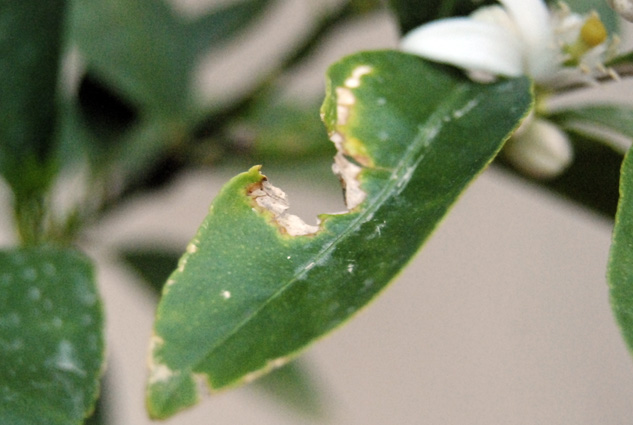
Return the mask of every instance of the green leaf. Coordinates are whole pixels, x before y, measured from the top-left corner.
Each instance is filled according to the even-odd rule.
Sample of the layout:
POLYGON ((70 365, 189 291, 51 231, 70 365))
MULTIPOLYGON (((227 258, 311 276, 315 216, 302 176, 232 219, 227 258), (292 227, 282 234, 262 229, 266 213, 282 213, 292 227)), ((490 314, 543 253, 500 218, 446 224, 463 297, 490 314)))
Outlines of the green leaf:
POLYGON ((446 67, 435 66, 417 57, 390 50, 353 55, 332 66, 328 74, 328 88, 322 114, 330 135, 339 148, 335 161, 346 186, 346 197, 350 213, 321 215, 318 231, 310 235, 311 227, 286 214, 284 195, 269 184, 257 166, 231 180, 215 199, 209 213, 165 287, 157 310, 147 400, 150 416, 164 418, 198 401, 197 381, 207 382, 213 390, 249 381, 287 362, 306 346, 349 319, 381 291, 406 264, 468 184, 492 160, 511 131, 531 107, 530 84, 526 78, 479 86, 446 67))
POLYGON ((50 163, 55 130, 56 106, 56 92, 61 44, 66 5, 65 0, 52 0, 44 2, 31 0, 5 1, 0 9, 0 26, 2 33, 0 37, 0 128, 0 172, 18 194, 40 192, 49 184, 53 173, 53 167, 50 163))
MULTIPOLYGON (((291 408, 306 417, 322 418, 325 413, 325 407, 322 402, 320 390, 314 382, 304 362, 296 360, 272 372, 256 382, 255 388, 270 396, 285 407, 291 408)), ((150 287, 159 293, 171 273, 177 265, 180 254, 164 249, 148 249, 136 248, 124 250, 121 255, 124 261, 140 274, 150 287)))
POLYGON ((178 120, 185 120, 192 111, 190 83, 192 79, 191 72, 201 52, 220 47, 261 14, 271 0, 243 0, 213 11, 208 15, 190 22, 177 15, 163 0, 114 0, 102 1, 80 0, 74 2, 73 19, 73 39, 78 44, 90 70, 106 80, 127 97, 153 114, 178 120))
POLYGON ((592 105, 559 111, 549 116, 550 119, 558 124, 565 129, 574 131, 582 134, 586 134, 590 132, 593 137, 607 141, 612 141, 608 133, 597 134, 596 130, 605 130, 618 133, 629 138, 633 138, 633 107, 621 105, 592 105))
POLYGON ((108 412, 113 410, 108 398, 109 392, 112 388, 107 383, 105 375, 101 382, 99 397, 95 405, 94 410, 89 417, 85 420, 84 425, 106 425, 111 423, 110 416, 108 412))
MULTIPOLYGON (((531 181, 610 218, 615 217, 619 194, 620 169, 624 156, 622 149, 618 148, 614 139, 614 134, 633 139, 633 108, 624 106, 608 105, 594 105, 559 111, 547 117, 563 128, 570 137, 574 154, 574 162, 560 177, 550 181, 531 181)), ((502 160, 498 162, 506 166, 502 160)))
MULTIPOLYGON (((623 157, 622 153, 610 146, 599 141, 571 131, 569 134, 574 154, 573 162, 565 172, 553 180, 536 180, 528 178, 519 172, 518 176, 524 179, 528 182, 549 190, 556 194, 605 216, 610 219, 615 216, 618 200, 618 184, 620 176, 619 170, 623 157)), ((496 159, 495 164, 510 170, 514 170, 513 166, 503 159, 503 154, 496 159)))
POLYGON ((95 285, 92 265, 90 261, 76 251, 49 247, 40 247, 0 251, 0 423, 16 425, 58 425, 81 424, 93 409, 97 396, 104 355, 102 310, 95 285))
POLYGON ((157 294, 161 291, 165 282, 176 266, 180 255, 173 251, 169 251, 165 249, 148 249, 137 248, 133 249, 126 249, 120 254, 125 263, 132 267, 157 294))
POLYGON ((313 160, 318 157, 330 156, 334 153, 332 147, 327 141, 327 133, 318 119, 319 105, 311 102, 307 104, 289 100, 280 99, 277 94, 270 94, 258 99, 252 106, 237 122, 233 124, 230 132, 236 148, 247 153, 258 161, 267 160, 291 161, 289 160, 308 159, 313 160))
POLYGON ((605 63, 605 66, 615 68, 616 70, 621 66, 628 68, 633 62, 633 52, 627 52, 621 54, 610 60, 605 63))
POLYGON ((610 298, 613 311, 632 356, 633 354, 633 156, 630 149, 622 165, 621 174, 620 190, 621 194, 616 217, 609 259, 607 276, 610 289, 610 298))
POLYGON ((85 421, 83 425, 107 425, 115 423, 112 418, 114 412, 113 393, 115 388, 113 384, 113 375, 111 367, 102 375, 100 382, 99 395, 94 408, 91 414, 85 421))

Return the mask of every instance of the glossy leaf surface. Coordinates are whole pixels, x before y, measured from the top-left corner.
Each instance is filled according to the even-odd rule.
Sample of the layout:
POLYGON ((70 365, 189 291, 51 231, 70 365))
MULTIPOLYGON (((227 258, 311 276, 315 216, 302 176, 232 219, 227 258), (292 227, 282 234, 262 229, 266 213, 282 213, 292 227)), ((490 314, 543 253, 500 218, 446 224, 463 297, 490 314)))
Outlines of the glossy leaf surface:
MULTIPOLYGON (((303 417, 320 418, 324 416, 327 407, 323 405, 321 388, 314 384, 309 368, 299 359, 273 371, 255 382, 254 388, 259 390, 281 405, 295 411, 303 417)), ((148 285, 159 294, 167 279, 176 266, 180 255, 172 251, 136 248, 124 250, 121 254, 122 259, 143 278, 148 285)))
POLYGON ((95 286, 91 262, 75 251, 52 248, 26 248, 0 252, 0 423, 16 425, 62 425, 81 424, 92 410, 97 396, 103 360, 103 320, 100 302, 95 286))
POLYGON ((249 381, 286 362, 305 346, 343 323, 369 302, 402 269, 472 179, 493 159, 503 142, 531 106, 530 84, 525 78, 488 85, 476 84, 447 68, 433 65, 417 57, 390 50, 352 55, 329 68, 327 96, 321 112, 328 131, 339 150, 335 161, 346 186, 347 214, 323 214, 317 231, 286 214, 284 197, 255 167, 231 180, 215 199, 210 211, 166 285, 157 312, 147 399, 150 415, 163 418, 198 401, 198 381, 217 389, 249 381))
POLYGON ((633 156, 630 149, 621 168, 620 199, 616 217, 607 275, 610 288, 611 303, 614 314, 621 328, 623 337, 633 355, 633 156))

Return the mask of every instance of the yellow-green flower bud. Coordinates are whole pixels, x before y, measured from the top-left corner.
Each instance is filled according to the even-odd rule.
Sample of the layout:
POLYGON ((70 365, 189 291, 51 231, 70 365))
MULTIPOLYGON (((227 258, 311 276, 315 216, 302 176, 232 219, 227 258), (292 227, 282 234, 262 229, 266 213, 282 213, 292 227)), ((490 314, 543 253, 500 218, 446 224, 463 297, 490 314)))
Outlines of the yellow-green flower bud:
POLYGON ((581 28, 580 35, 580 39, 589 47, 594 47, 599 45, 607 39, 608 35, 607 31, 604 25, 597 14, 598 13, 591 13, 581 28))

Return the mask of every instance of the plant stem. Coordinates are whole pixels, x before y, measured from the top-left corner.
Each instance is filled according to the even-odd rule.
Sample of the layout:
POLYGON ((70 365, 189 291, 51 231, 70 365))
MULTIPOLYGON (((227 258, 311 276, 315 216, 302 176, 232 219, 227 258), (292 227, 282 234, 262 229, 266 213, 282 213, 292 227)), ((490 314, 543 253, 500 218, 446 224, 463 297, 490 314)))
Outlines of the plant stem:
POLYGON ((31 195, 29 196, 20 196, 15 199, 14 206, 14 212, 18 235, 22 245, 34 245, 40 243, 45 239, 43 230, 44 230, 45 203, 43 195, 31 195))

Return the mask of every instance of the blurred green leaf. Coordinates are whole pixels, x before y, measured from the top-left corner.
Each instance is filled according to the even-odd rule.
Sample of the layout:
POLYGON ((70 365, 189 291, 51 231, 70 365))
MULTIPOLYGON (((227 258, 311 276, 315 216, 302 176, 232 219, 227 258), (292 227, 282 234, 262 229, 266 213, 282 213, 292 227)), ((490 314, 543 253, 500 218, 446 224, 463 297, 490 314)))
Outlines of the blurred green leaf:
MULTIPOLYGON (((579 133, 586 133, 591 130, 605 130, 615 132, 628 138, 633 140, 633 106, 615 105, 590 105, 559 111, 549 116, 549 118, 567 130, 572 130, 579 133)), ((604 132, 602 138, 606 141, 612 142, 609 136, 609 132, 604 132)), ((599 138, 595 131, 590 131, 594 138, 599 138)))
POLYGON ((233 148, 248 154, 258 162, 272 160, 314 159, 320 156, 330 156, 334 154, 334 150, 328 141, 327 134, 319 118, 319 103, 303 104, 296 101, 280 99, 277 95, 272 94, 262 96, 245 112, 241 118, 230 126, 228 137, 233 144, 233 148))
POLYGON ((215 10, 193 21, 188 21, 178 15, 162 0, 107 0, 101 1, 79 0, 74 2, 73 19, 73 40, 78 44, 86 63, 87 68, 111 84, 143 109, 144 114, 149 113, 178 122, 186 121, 193 112, 192 108, 190 83, 192 79, 191 73, 200 54, 222 46, 263 12, 271 0, 243 0, 215 10))
POLYGON ((84 425, 108 425, 110 422, 110 414, 107 412, 112 412, 112 406, 109 402, 108 398, 110 394, 111 388, 108 383, 107 375, 104 375, 101 381, 99 396, 95 406, 95 408, 91 415, 85 420, 84 425))
MULTIPOLYGON (((572 164, 563 174, 552 180, 536 180, 530 179, 518 173, 520 177, 531 183, 547 189, 572 201, 601 214, 611 219, 615 216, 618 200, 619 169, 624 155, 619 151, 599 140, 572 131, 568 133, 573 147, 574 157, 572 164)), ((500 155, 494 163, 513 171, 513 167, 504 160, 500 155)))
POLYGON ((618 68, 622 66, 626 66, 630 67, 633 63, 633 52, 627 52, 621 54, 605 63, 605 66, 618 68))
POLYGON ((297 359, 277 369, 255 381, 253 387, 262 391, 266 394, 272 397, 283 406, 294 411, 307 418, 322 419, 326 417, 326 407, 321 397, 322 391, 315 383, 305 362, 300 359, 297 359))
POLYGON ((42 192, 50 182, 55 168, 51 160, 56 128, 56 94, 64 18, 67 3, 63 0, 38 1, 24 0, 20 1, 4 1, 0 10, 0 110, 0 172, 20 197, 42 192))
POLYGON ((570 109, 561 110, 547 117, 568 132, 572 142, 574 154, 574 160, 570 168, 561 176, 551 181, 535 182, 546 187, 563 196, 611 218, 615 216, 619 195, 618 189, 620 178, 619 172, 624 156, 623 151, 617 147, 616 135, 633 138, 633 107, 620 105, 591 105, 570 109))
POLYGON ((95 286, 92 263, 77 251, 47 247, 39 247, 0 251, 0 423, 15 425, 64 425, 81 424, 94 408, 104 359, 103 320, 100 300, 95 286))
POLYGON ((223 47, 263 13, 274 0, 242 0, 219 7, 200 17, 187 19, 179 15, 163 0, 108 0, 97 2, 89 0, 79 0, 73 3, 72 26, 72 37, 79 47, 87 70, 87 77, 105 98, 91 99, 90 93, 84 93, 86 100, 81 104, 82 118, 69 118, 92 130, 94 135, 83 139, 96 146, 87 145, 93 163, 98 168, 105 170, 106 180, 113 171, 118 181, 126 187, 133 181, 138 187, 152 167, 173 152, 179 152, 190 143, 203 115, 211 111, 197 103, 191 86, 200 55, 223 47))
POLYGON ((204 380, 214 389, 249 381, 287 362, 310 343, 342 324, 375 297, 407 263, 467 185, 495 156, 507 136, 531 107, 530 84, 526 78, 485 85, 476 84, 447 68, 433 65, 417 57, 393 51, 358 53, 339 62, 329 69, 327 95, 322 111, 325 124, 340 150, 335 161, 346 184, 349 214, 320 215, 320 225, 316 233, 285 213, 285 198, 255 167, 231 180, 216 197, 208 215, 166 285, 157 310, 147 399, 150 416, 163 419, 198 401, 197 381, 204 380))
POLYGON ((134 249, 124 249, 120 254, 125 263, 132 267, 149 285, 157 294, 160 293, 169 276, 177 266, 180 253, 173 251, 169 251, 165 249, 136 248, 134 249))
POLYGON ((613 312, 619 324, 624 338, 633 356, 633 156, 630 149, 622 165, 620 191, 621 195, 616 216, 608 267, 607 275, 610 288, 610 296, 613 312))

